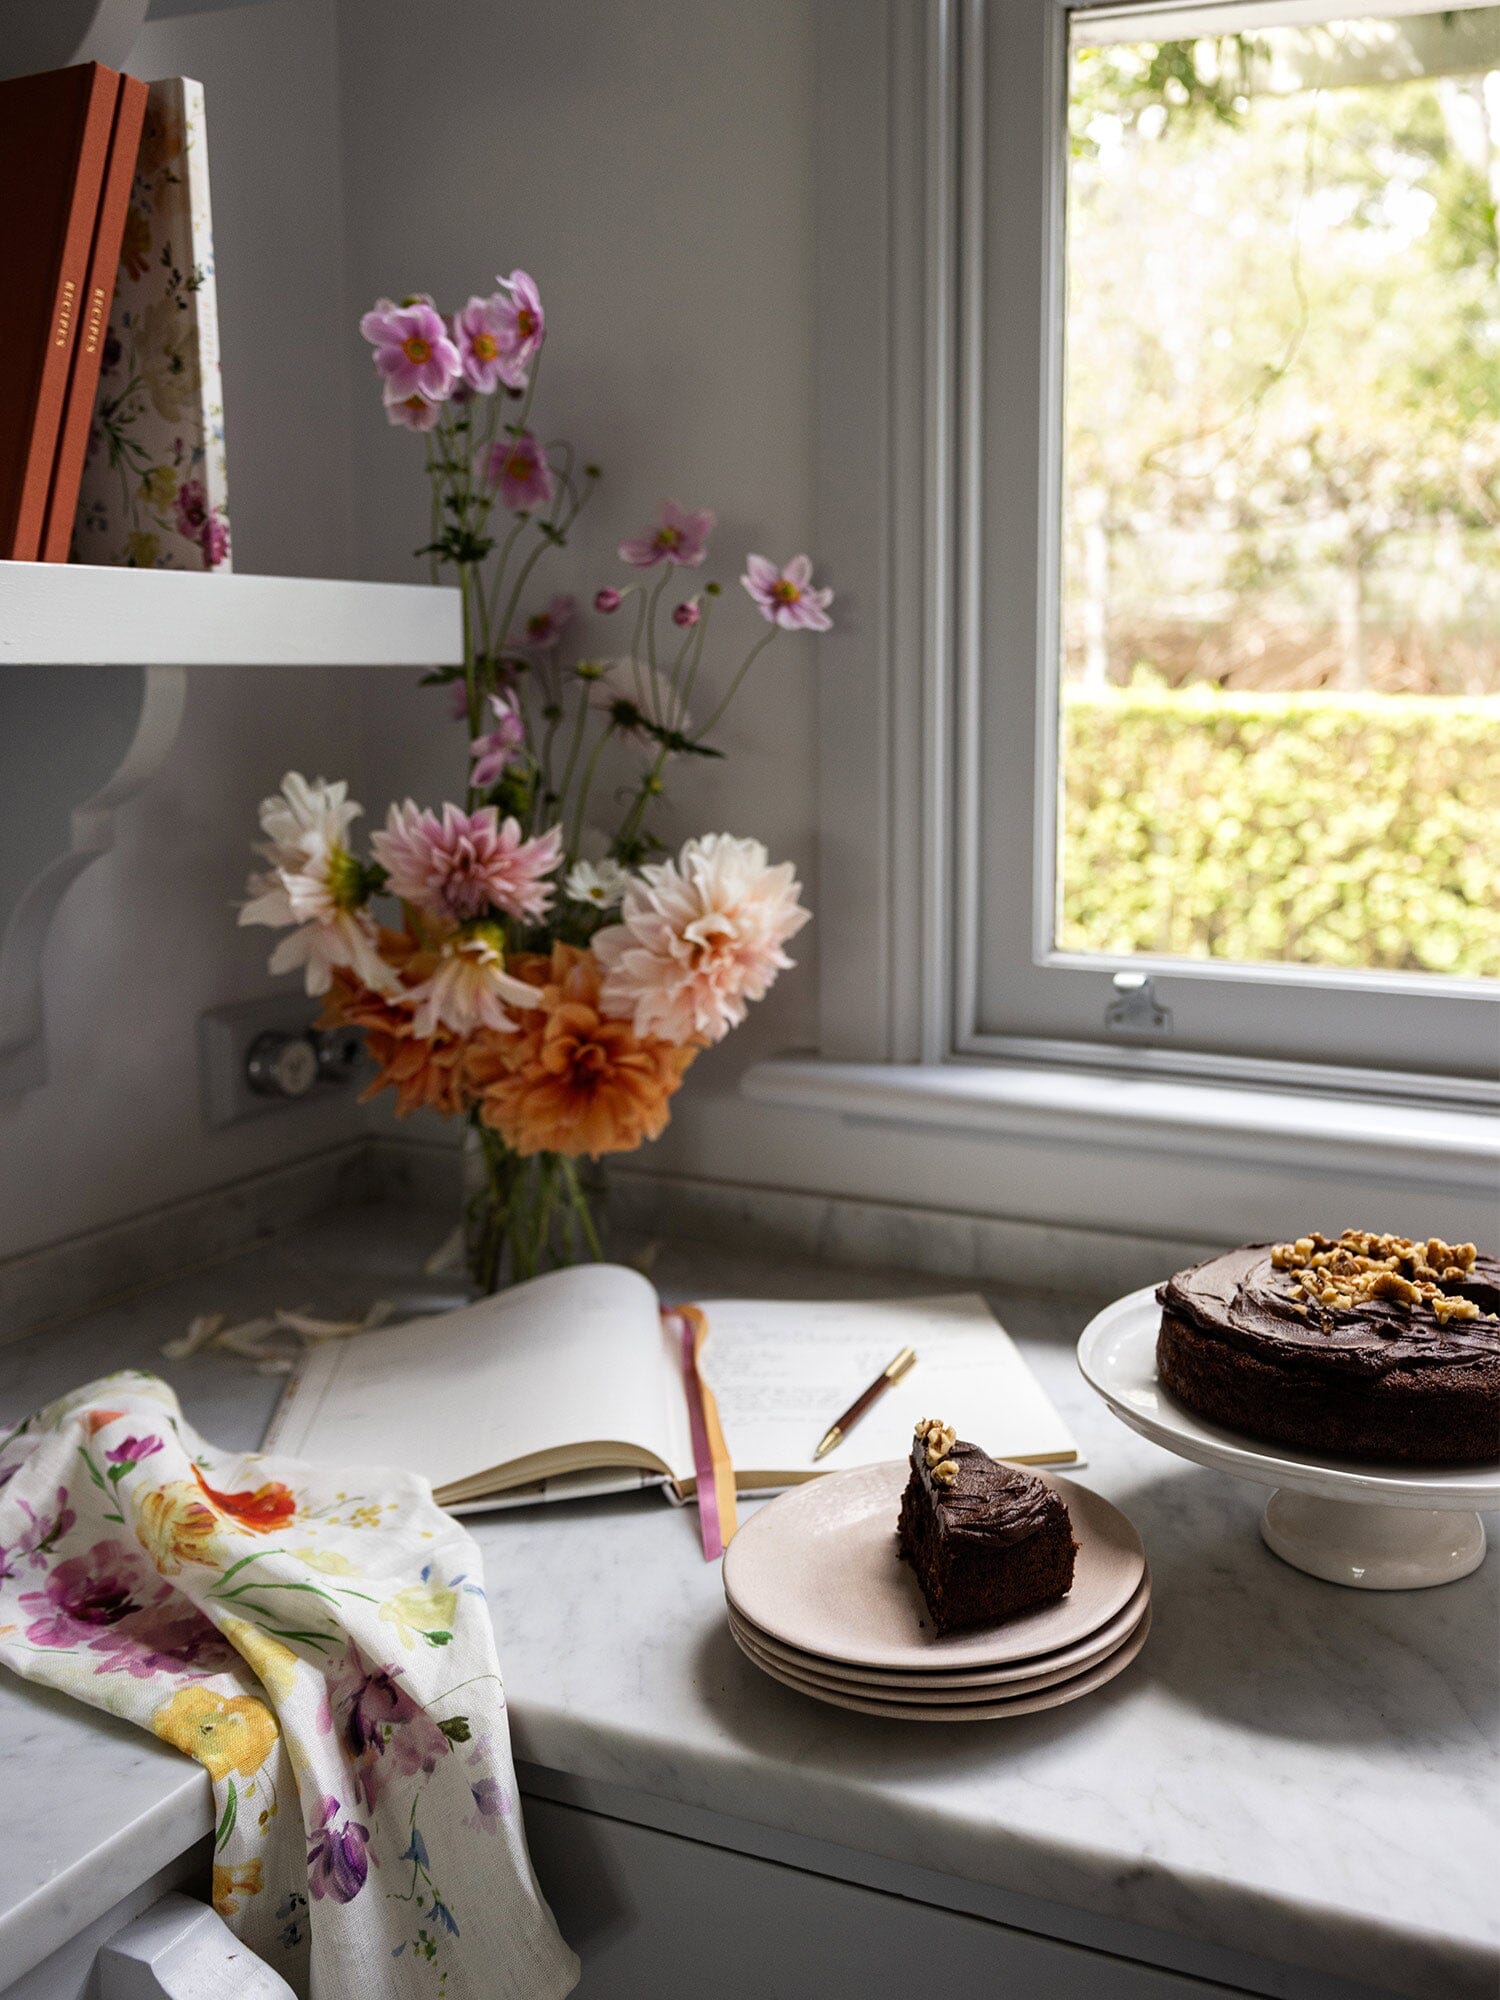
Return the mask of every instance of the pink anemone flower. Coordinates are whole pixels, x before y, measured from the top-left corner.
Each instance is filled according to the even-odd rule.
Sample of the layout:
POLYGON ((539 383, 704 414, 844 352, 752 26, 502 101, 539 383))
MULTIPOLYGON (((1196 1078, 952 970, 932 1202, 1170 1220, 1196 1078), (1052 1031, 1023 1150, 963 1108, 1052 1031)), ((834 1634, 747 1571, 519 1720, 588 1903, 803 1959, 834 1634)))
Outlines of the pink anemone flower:
POLYGON ((398 305, 384 298, 360 320, 360 332, 374 347, 374 365, 386 384, 387 403, 419 394, 434 404, 445 400, 462 372, 461 358, 442 317, 429 298, 417 297, 398 305))
POLYGON ((496 719, 494 729, 473 739, 470 748, 473 765, 470 782, 477 789, 485 789, 495 783, 512 761, 525 740, 524 722, 516 706, 503 695, 496 694, 489 696, 489 705, 496 719))
POLYGON ((523 642, 527 649, 535 651, 551 651, 558 645, 564 632, 576 615, 576 602, 570 595, 559 595, 552 598, 545 610, 531 614, 525 622, 523 642))
POLYGON ((388 420, 392 425, 410 428, 419 432, 430 431, 437 423, 439 405, 416 392, 403 397, 392 398, 388 393, 384 402, 388 420))
POLYGON ((826 610, 834 595, 831 589, 813 589, 811 558, 797 554, 780 570, 763 556, 747 555, 747 572, 740 581, 767 621, 785 629, 806 629, 819 632, 830 629, 832 622, 826 610))
POLYGON ((529 431, 521 431, 512 437, 498 440, 491 446, 486 469, 488 484, 498 488, 503 504, 513 511, 531 511, 549 504, 554 492, 553 476, 540 443, 529 431))
POLYGON ((490 300, 496 312, 501 349, 501 379, 513 390, 525 389, 529 369, 543 341, 545 333, 545 317, 536 283, 525 271, 516 268, 508 278, 497 275, 498 293, 490 300))
POLYGON ((633 567, 648 568, 661 561, 686 566, 699 566, 707 556, 707 538, 717 524, 713 511, 688 512, 671 500, 663 503, 658 523, 654 530, 620 543, 618 551, 620 559, 633 567))
POLYGON ((456 317, 454 330, 464 381, 474 390, 482 394, 492 394, 502 381, 505 364, 503 345, 506 331, 501 302, 494 296, 487 298, 472 296, 456 317))
POLYGON ((546 914, 555 892, 544 878, 554 872, 562 859, 562 829, 556 826, 530 840, 523 839, 519 822, 512 816, 501 822, 494 806, 467 813, 451 803, 444 805, 442 819, 409 801, 389 808, 385 830, 372 834, 371 845, 378 861, 388 871, 388 892, 437 919, 465 923, 481 917, 492 907, 519 921, 537 922, 546 914))

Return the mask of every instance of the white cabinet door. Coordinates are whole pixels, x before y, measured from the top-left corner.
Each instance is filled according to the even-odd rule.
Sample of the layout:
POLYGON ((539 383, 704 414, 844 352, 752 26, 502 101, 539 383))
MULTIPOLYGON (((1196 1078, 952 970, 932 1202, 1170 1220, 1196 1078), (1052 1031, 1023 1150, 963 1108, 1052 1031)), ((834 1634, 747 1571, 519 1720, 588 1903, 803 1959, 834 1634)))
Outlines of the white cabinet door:
POLYGON ((537 1871, 565 1936, 580 1954, 584 1969, 576 2000, 917 2000, 917 1996, 973 1995, 976 2000, 1232 2000, 1237 1990, 1126 1960, 535 1798, 527 1798, 526 1828, 537 1871))

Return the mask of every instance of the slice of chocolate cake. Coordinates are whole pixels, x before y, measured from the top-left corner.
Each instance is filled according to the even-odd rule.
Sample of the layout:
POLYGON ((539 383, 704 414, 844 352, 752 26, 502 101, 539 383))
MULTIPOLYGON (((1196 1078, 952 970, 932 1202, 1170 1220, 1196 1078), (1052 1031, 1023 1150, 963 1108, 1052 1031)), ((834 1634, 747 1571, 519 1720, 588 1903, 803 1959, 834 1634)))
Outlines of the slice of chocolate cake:
POLYGON ((954 1431, 938 1419, 922 1419, 917 1425, 897 1530, 901 1556, 911 1564, 939 1634, 1002 1620, 1061 1598, 1072 1586, 1076 1550, 1067 1505, 1058 1493, 1029 1471, 994 1461, 978 1446, 958 1440, 954 1431))

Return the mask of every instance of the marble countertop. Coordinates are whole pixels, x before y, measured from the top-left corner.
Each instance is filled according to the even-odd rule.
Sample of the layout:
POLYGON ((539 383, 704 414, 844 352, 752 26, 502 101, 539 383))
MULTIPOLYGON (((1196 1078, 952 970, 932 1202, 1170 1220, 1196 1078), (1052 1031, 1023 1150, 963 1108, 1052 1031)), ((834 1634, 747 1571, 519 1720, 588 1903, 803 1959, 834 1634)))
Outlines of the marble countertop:
MULTIPOLYGON (((1072 1350, 1091 1303, 997 1291, 994 1304, 1079 1436, 1089 1462, 1083 1478, 1118 1503, 1143 1533, 1154 1574, 1155 1625, 1145 1652, 1120 1679, 1078 1705, 1001 1724, 945 1727, 872 1721, 811 1702, 760 1675, 734 1648, 725 1624, 718 1569, 701 1561, 693 1516, 649 1494, 469 1519, 483 1552, 518 1760, 576 1782, 616 1788, 1082 1914, 1305 1970, 1331 1996, 1341 1980, 1419 2000, 1489 2000, 1496 1990, 1500 1931, 1492 1868, 1500 1843, 1495 1754, 1500 1563, 1436 1591, 1385 1594, 1347 1591, 1289 1569, 1259 1542, 1257 1490, 1170 1457, 1118 1424, 1078 1377, 1072 1350)), ((164 1744, 0 1671, 0 1778, 6 1863, 0 1883, 0 1989, 201 1837, 211 1826, 207 1777, 164 1744)), ((430 1213, 349 1210, 59 1330, 0 1349, 0 1417, 10 1418, 112 1366, 152 1366, 175 1384, 194 1423, 221 1444, 257 1442, 281 1386, 230 1357, 163 1362, 157 1350, 197 1311, 289 1305, 342 1313, 382 1296, 413 1304, 423 1295, 410 1276, 443 1228, 430 1213)), ((665 1245, 652 1275, 665 1295, 849 1296, 942 1289, 932 1279, 728 1254, 714 1245, 665 1245)))

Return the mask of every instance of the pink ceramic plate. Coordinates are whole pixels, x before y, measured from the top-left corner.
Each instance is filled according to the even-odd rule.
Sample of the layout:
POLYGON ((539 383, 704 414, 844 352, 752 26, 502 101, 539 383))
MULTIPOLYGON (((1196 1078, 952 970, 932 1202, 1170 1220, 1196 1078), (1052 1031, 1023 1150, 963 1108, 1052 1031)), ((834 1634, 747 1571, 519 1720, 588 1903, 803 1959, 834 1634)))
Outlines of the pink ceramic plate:
POLYGON ((728 1621, 755 1651, 796 1673, 872 1695, 887 1695, 898 1701, 913 1698, 904 1690, 912 1690, 921 1697, 951 1689, 972 1700, 985 1699, 991 1690, 996 1698, 1031 1686, 1040 1687, 1082 1671, 1105 1657, 1134 1632, 1149 1602, 1150 1580, 1146 1575, 1126 1606, 1085 1642, 999 1668, 952 1672, 934 1670, 915 1675, 849 1667, 824 1657, 795 1651, 757 1629, 731 1608, 728 1621))
POLYGON ((1149 1606, 1136 1631, 1107 1658, 1084 1672, 1030 1694, 969 1705, 955 1702, 902 1703, 820 1686, 748 1651, 738 1639, 750 1660, 772 1678, 809 1697, 857 1713, 884 1718, 928 1722, 965 1722, 1008 1719, 1064 1705, 1105 1685, 1128 1666, 1144 1645, 1152 1621, 1149 1606))
POLYGON ((739 1528, 721 1566, 727 1600, 743 1623, 781 1645, 826 1661, 903 1674, 991 1669, 1053 1653, 1092 1638, 1131 1601, 1145 1574, 1144 1549, 1131 1523, 1103 1497, 1058 1475, 1041 1474, 1066 1500, 1079 1547, 1073 1587, 1065 1599, 994 1626, 940 1638, 935 1634, 913 1575, 896 1553, 895 1525, 909 1466, 903 1459, 850 1470, 801 1485, 768 1504, 739 1528))
POLYGON ((769 1672, 782 1674, 805 1691, 852 1696, 859 1700, 902 1707, 989 1706, 1010 1702, 1071 1681, 1103 1664, 1132 1641, 1150 1616, 1149 1605, 1140 1610, 1132 1627, 1097 1659, 1084 1668, 1061 1669, 990 1687, 893 1688, 843 1675, 838 1670, 812 1671, 792 1666, 757 1643, 752 1634, 730 1617, 731 1630, 739 1646, 754 1662, 769 1672))

